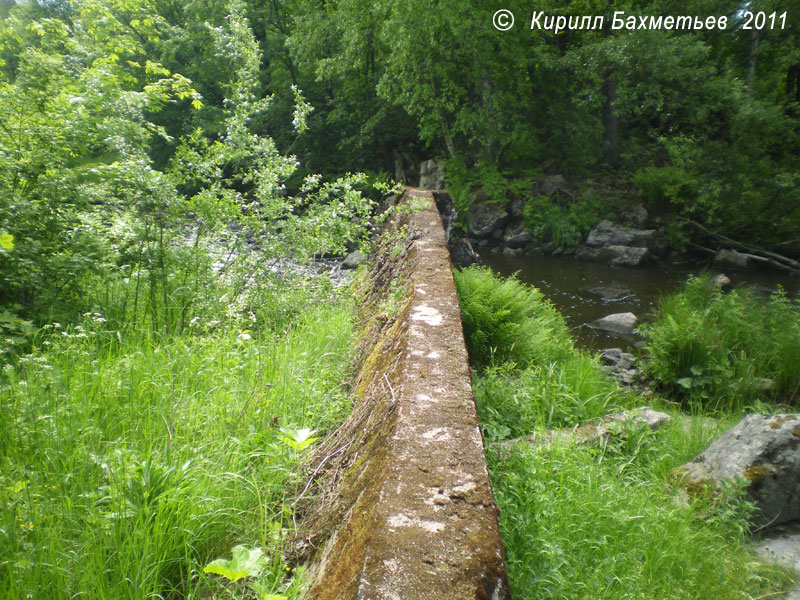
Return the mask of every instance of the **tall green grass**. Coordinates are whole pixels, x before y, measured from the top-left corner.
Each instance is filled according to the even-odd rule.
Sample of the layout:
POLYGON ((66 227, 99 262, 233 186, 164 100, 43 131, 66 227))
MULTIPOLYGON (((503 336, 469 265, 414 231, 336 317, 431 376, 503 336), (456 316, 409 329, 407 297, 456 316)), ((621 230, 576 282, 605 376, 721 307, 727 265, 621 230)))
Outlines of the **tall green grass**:
POLYGON ((506 563, 513 595, 518 599, 651 599, 721 600, 775 597, 790 586, 793 578, 786 570, 761 563, 747 548, 747 514, 752 507, 742 500, 741 490, 732 490, 726 501, 685 500, 669 481, 673 469, 693 459, 726 429, 735 424, 741 413, 734 410, 716 420, 705 418, 699 405, 692 417, 673 412, 673 421, 656 433, 646 426, 626 425, 613 437, 590 447, 562 441, 532 445, 526 442, 495 444, 548 428, 571 428, 644 401, 608 378, 594 357, 574 349, 560 315, 534 290, 513 279, 506 281, 481 269, 466 270, 456 277, 471 362, 477 366, 473 382, 479 418, 486 442, 490 476, 500 511, 499 523, 506 550, 506 563), (503 352, 479 346, 496 342, 503 352))
POLYGON ((546 362, 567 356, 571 345, 568 329, 563 318, 537 288, 523 284, 514 277, 502 278, 487 268, 473 266, 454 273, 461 311, 463 327, 471 364, 475 369, 482 370, 489 366, 512 362, 521 368, 532 362, 546 362))
POLYGON ((506 563, 513 595, 517 600, 618 599, 723 600, 769 598, 790 587, 793 579, 786 570, 760 562, 746 547, 744 515, 746 504, 726 504, 724 509, 697 502, 681 506, 672 487, 652 473, 646 454, 656 456, 663 450, 672 454, 671 464, 690 459, 690 452, 675 453, 668 443, 677 441, 674 435, 652 436, 640 432, 637 440, 617 449, 589 449, 561 443, 537 447, 520 445, 501 459, 489 452, 490 470, 494 494, 501 509, 499 524, 506 548, 506 563))
POLYGON ((645 331, 648 338, 649 374, 672 392, 715 409, 739 409, 760 398, 778 398, 786 402, 796 402, 800 391, 800 307, 791 303, 781 290, 765 300, 750 290, 742 287, 727 294, 712 284, 708 275, 689 278, 683 289, 661 300, 655 320, 645 331), (765 378, 774 381, 774 389, 769 389, 765 378))
POLYGON ((212 559, 229 555, 230 547, 240 543, 267 549, 269 561, 262 583, 266 591, 285 588, 291 567, 281 563, 281 543, 291 523, 291 493, 296 492, 299 454, 279 428, 328 429, 344 416, 349 407, 344 388, 352 340, 351 310, 347 305, 309 304, 280 332, 255 322, 244 328, 241 322, 195 322, 181 334, 161 337, 146 330, 108 330, 101 314, 91 315, 83 324, 65 328, 54 327, 39 341, 39 350, 4 368, 0 388, 0 580, 4 598, 77 598, 110 599, 252 597, 244 584, 224 585, 216 575, 205 575, 202 568, 212 559))

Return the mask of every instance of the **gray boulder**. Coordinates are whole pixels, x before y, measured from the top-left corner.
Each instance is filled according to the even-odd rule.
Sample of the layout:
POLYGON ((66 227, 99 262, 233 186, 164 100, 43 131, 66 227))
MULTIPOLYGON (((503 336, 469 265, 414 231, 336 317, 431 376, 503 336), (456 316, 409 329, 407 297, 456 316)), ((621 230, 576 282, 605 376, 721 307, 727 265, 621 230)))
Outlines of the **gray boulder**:
POLYGON ((542 182, 540 188, 541 194, 546 195, 550 195, 557 191, 567 191, 566 181, 563 175, 557 174, 558 175, 548 176, 542 182))
POLYGON ((741 270, 746 270, 752 267, 752 262, 750 255, 733 250, 727 249, 722 249, 715 256, 713 262, 714 267, 722 269, 723 268, 729 268, 741 270))
POLYGON ((609 286, 610 287, 598 286, 584 290, 585 294, 599 299, 605 303, 612 303, 635 299, 635 295, 632 290, 625 288, 609 286))
POLYGON ((628 312, 623 313, 615 313, 589 323, 589 327, 600 330, 625 335, 632 335, 638 323, 638 318, 634 313, 628 312))
POLYGON ((452 241, 449 245, 450 254, 452 263, 456 267, 464 268, 480 262, 479 255, 475 252, 469 239, 465 237, 462 237, 452 241))
POLYGON ((419 187, 425 189, 439 190, 444 188, 445 178, 445 168, 434 160, 428 160, 420 163, 420 180, 419 187))
POLYGON ((607 220, 603 220, 592 229, 587 237, 585 244, 590 247, 613 246, 627 246, 634 247, 655 248, 661 246, 661 241, 656 234, 656 230, 648 230, 636 229, 617 225, 607 220))
POLYGON ((508 224, 502 236, 503 244, 506 246, 514 248, 519 248, 524 246, 531 242, 532 237, 530 232, 521 219, 515 219, 508 224))
POLYGON ((343 261, 342 266, 345 269, 354 269, 366 261, 368 258, 368 256, 357 250, 350 253, 343 261))
POLYGON ((711 281, 711 285, 717 287, 724 289, 730 288, 731 284, 731 280, 724 274, 720 273, 712 277, 711 281))
POLYGON ((485 238, 491 236, 495 230, 502 230, 508 222, 510 218, 508 211, 501 205, 496 203, 491 203, 486 195, 482 191, 478 191, 471 194, 470 205, 468 212, 469 222, 469 233, 472 237, 481 238, 485 238))
POLYGON ((652 259, 652 255, 646 247, 636 247, 612 245, 601 247, 590 247, 582 246, 578 248, 575 254, 576 258, 590 262, 596 262, 615 266, 636 267, 646 263, 652 259))
POLYGON ((757 511, 752 517, 754 527, 766 527, 800 519, 800 414, 763 415, 752 414, 745 417, 693 461, 677 469, 675 474, 689 490, 722 489, 724 481, 739 480, 746 483, 748 496, 756 503, 757 511))

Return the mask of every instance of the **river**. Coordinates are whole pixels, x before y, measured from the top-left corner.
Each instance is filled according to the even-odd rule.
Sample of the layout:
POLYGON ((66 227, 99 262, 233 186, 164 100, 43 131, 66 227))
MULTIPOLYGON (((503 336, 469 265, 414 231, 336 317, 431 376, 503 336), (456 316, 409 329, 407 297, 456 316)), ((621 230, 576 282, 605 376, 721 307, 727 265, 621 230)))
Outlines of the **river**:
MULTIPOLYGON (((709 267, 708 263, 693 261, 675 261, 634 268, 613 267, 581 261, 569 256, 546 257, 534 256, 509 257, 489 252, 480 255, 484 263, 495 271, 505 276, 517 273, 519 279, 540 289, 564 316, 579 347, 595 350, 612 346, 629 347, 638 340, 633 337, 622 337, 599 332, 584 325, 611 313, 634 312, 642 322, 652 319, 653 310, 660 297, 677 289, 689 276, 709 267), (626 290, 631 294, 620 294, 622 300, 606 301, 588 290, 599 287, 626 290)), ((772 271, 737 272, 725 271, 734 286, 748 284, 764 289, 773 289, 780 284, 793 299, 800 295, 800 278, 772 271)), ((710 268, 713 274, 721 272, 710 268)))

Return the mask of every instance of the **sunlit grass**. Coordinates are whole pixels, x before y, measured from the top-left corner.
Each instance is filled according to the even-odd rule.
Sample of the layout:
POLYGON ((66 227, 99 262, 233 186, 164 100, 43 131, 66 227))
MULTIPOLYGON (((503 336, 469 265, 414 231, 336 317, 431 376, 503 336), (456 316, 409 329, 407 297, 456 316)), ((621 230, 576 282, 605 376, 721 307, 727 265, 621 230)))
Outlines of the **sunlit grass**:
POLYGON ((279 427, 325 429, 336 423, 349 409, 342 385, 347 376, 352 331, 350 310, 345 306, 308 307, 285 331, 271 331, 255 326, 246 331, 223 323, 202 331, 202 323, 180 335, 160 339, 145 331, 107 331, 98 316, 66 331, 55 329, 43 341, 42 350, 24 358, 17 367, 5 367, 0 396, 0 585, 4 598, 206 598, 214 590, 224 589, 227 597, 245 597, 242 584, 223 588, 217 576, 201 572, 209 560, 225 556, 237 542, 265 548, 270 556, 265 583, 275 589, 285 584, 289 568, 281 563, 281 540, 292 525, 290 500, 296 482, 300 453, 281 440, 279 427))
POLYGON ((748 548, 747 504, 735 490, 726 500, 687 500, 670 479, 673 469, 693 459, 742 416, 739 410, 707 416, 702 405, 694 405, 695 415, 685 415, 669 407, 673 419, 657 433, 645 426, 628 425, 609 439, 585 446, 565 441, 533 443, 515 439, 548 429, 573 428, 645 401, 609 378, 594 358, 573 348, 561 318, 542 298, 540 293, 514 280, 505 281, 483 269, 471 269, 458 276, 461 307, 466 306, 465 331, 469 350, 497 339, 506 347, 505 355, 486 347, 470 355, 474 367, 491 366, 475 374, 473 383, 495 497, 500 508, 499 524, 506 549, 507 570, 515 599, 651 599, 721 600, 775 597, 790 587, 792 576, 784 569, 764 564, 748 548))

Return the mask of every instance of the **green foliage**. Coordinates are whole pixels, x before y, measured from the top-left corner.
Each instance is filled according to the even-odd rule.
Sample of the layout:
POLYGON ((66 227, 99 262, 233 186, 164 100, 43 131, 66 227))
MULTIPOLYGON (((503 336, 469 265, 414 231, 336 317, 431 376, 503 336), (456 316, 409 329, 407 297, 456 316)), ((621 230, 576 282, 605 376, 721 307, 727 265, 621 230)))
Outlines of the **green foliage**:
POLYGON ((711 441, 713 433, 706 431, 698 443, 687 444, 685 429, 680 423, 661 434, 630 432, 612 447, 597 450, 559 443, 535 446, 520 444, 500 457, 490 451, 488 455, 493 491, 501 509, 499 522, 506 549, 506 563, 514 598, 626 598, 648 600, 653 598, 704 599, 762 597, 788 589, 793 579, 788 571, 758 562, 747 549, 746 505, 729 502, 716 505, 698 499, 685 506, 675 503, 674 491, 653 469, 655 456, 662 469, 681 465, 711 441))
POLYGON ((485 437, 492 441, 521 437, 541 428, 575 427, 612 411, 630 407, 636 399, 620 387, 603 372, 596 358, 572 349, 568 354, 547 364, 535 364, 517 373, 507 365, 490 368, 474 379, 473 385, 479 418, 485 437))
POLYGON ((693 198, 695 185, 690 176, 681 168, 672 166, 658 167, 650 166, 636 172, 633 179, 635 184, 641 188, 643 198, 650 209, 663 210, 673 207, 680 209, 693 198))
POLYGON ((800 350, 797 343, 800 335, 800 309, 789 301, 782 291, 775 292, 769 299, 760 298, 752 291, 743 287, 726 294, 711 284, 709 274, 690 278, 681 290, 661 300, 655 321, 644 330, 649 340, 649 373, 663 385, 695 402, 703 403, 719 409, 743 406, 761 397, 778 397, 788 402, 795 401, 800 390, 800 350), (764 379, 771 379, 775 385, 772 391, 764 379))
POLYGON ((209 563, 203 570, 204 573, 212 573, 220 575, 224 577, 231 582, 235 582, 245 577, 259 577, 266 566, 266 558, 261 548, 248 548, 242 545, 237 545, 232 550, 232 559, 217 559, 209 563))
POLYGON ((4 368, 0 378, 0 491, 0 584, 6 598, 62 598, 91 592, 92 598, 137 599, 149 596, 204 598, 215 596, 247 598, 255 589, 262 599, 278 593, 298 598, 302 568, 292 574, 282 557, 282 547, 291 527, 291 507, 286 496, 300 484, 299 449, 312 441, 309 431, 327 431, 350 409, 342 384, 348 374, 353 336, 351 308, 345 303, 333 305, 330 295, 297 294, 288 329, 273 329, 257 316, 206 315, 182 332, 167 336, 149 329, 115 329, 100 315, 89 315, 81 324, 67 327, 55 323, 37 335, 37 349, 4 368), (203 567, 238 544, 264 550, 260 576, 229 589, 216 575, 203 574, 203 567))
POLYGON ((473 266, 454 273, 461 309, 463 327, 471 364, 480 372, 489 366, 510 362, 522 367, 532 364, 544 364, 565 356, 571 347, 571 340, 563 318, 536 288, 525 285, 513 277, 505 279, 494 274, 490 269, 473 266))
POLYGON ((557 247, 572 248, 578 245, 599 221, 610 216, 611 212, 609 200, 591 194, 567 201, 558 200, 544 196, 536 196, 528 200, 523 208, 523 216, 525 224, 531 232, 533 242, 540 243, 552 242, 557 247))

